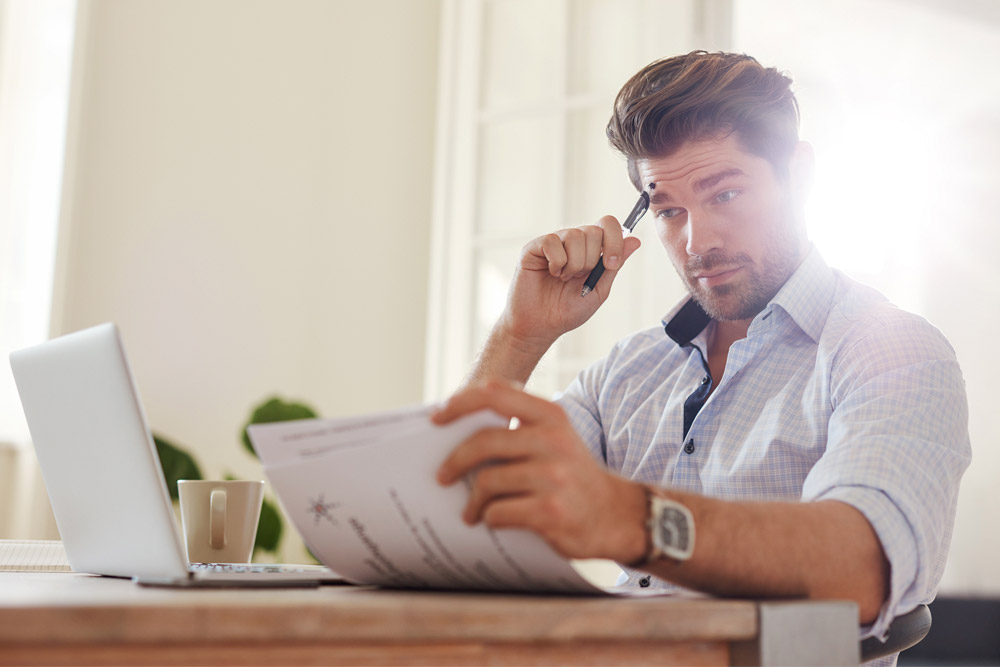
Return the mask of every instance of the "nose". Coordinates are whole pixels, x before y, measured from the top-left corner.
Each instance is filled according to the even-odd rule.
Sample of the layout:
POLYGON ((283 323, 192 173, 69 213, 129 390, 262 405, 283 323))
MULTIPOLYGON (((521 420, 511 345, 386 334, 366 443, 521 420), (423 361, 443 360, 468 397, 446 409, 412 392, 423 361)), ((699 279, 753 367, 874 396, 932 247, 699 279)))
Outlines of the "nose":
POLYGON ((689 210, 686 228, 687 236, 686 251, 689 256, 702 256, 707 255, 714 251, 722 249, 723 242, 718 222, 712 219, 709 215, 703 214, 697 215, 689 210))

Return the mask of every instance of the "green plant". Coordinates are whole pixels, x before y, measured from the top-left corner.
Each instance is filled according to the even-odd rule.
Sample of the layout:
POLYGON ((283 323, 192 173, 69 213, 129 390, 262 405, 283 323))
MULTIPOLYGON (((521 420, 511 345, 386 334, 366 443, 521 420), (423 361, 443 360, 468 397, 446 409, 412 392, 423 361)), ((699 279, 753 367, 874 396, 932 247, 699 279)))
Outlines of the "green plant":
MULTIPOLYGON (((183 479, 199 480, 203 478, 200 468, 192 455, 182 448, 154 432, 153 437, 170 496, 173 501, 178 501, 177 481, 183 479)), ((257 459, 246 431, 247 427, 252 424, 312 418, 318 414, 310 407, 302 403, 284 401, 279 397, 271 397, 254 408, 248 421, 242 428, 242 440, 244 447, 257 459)), ((261 551, 273 554, 277 552, 283 531, 283 519, 275 503, 265 498, 262 505, 254 549, 254 553, 261 551)), ((226 479, 237 479, 231 474, 227 474, 226 479)))
POLYGON ((242 434, 242 440, 245 448, 256 457, 256 453, 253 448, 246 429, 253 424, 315 418, 319 415, 312 408, 302 403, 285 401, 279 397, 275 396, 258 405, 253 411, 248 422, 244 426, 242 434))
POLYGON ((173 501, 178 501, 177 481, 183 479, 199 480, 203 478, 199 467, 194 459, 189 453, 157 434, 152 434, 170 496, 173 501))
MULTIPOLYGON (((182 448, 159 435, 155 434, 153 436, 170 496, 173 501, 178 501, 177 481, 181 479, 203 479, 201 471, 193 456, 182 448)), ((272 397, 254 408, 248 422, 243 426, 241 439, 246 450, 256 458, 255 454, 245 429, 251 424, 310 418, 316 417, 317 413, 305 404, 285 401, 278 397, 272 397)), ((283 519, 275 503, 266 498, 262 502, 261 512, 254 549, 254 553, 261 551, 273 554, 277 552, 283 532, 283 519)), ((236 479, 233 475, 227 473, 226 479, 236 479)))
MULTIPOLYGON (((314 418, 318 416, 316 411, 302 403, 286 401, 276 396, 268 399, 254 408, 248 421, 242 429, 242 441, 245 448, 256 458, 256 454, 247 433, 247 427, 254 424, 314 418)), ((283 531, 283 520, 277 508, 265 499, 261 514, 257 537, 257 546, 272 552, 276 551, 283 531)))

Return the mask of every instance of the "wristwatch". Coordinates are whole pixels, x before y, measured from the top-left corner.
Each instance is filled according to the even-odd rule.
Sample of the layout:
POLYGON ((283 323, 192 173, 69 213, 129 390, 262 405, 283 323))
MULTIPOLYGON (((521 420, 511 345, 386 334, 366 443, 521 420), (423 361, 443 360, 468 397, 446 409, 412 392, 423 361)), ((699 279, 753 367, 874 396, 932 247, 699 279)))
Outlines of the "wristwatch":
POLYGON ((693 515, 690 510, 679 502, 659 496, 647 486, 648 513, 647 518, 647 529, 649 534, 648 549, 641 563, 645 565, 665 557, 681 562, 690 558, 693 553, 695 538, 695 527, 693 515))

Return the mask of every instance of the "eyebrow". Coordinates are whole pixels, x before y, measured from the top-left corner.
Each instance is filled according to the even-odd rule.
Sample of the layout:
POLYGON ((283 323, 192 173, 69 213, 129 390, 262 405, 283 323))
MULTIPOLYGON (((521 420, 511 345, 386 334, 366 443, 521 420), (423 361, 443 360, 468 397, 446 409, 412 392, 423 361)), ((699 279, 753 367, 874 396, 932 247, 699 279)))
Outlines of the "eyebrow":
MULTIPOLYGON (((744 172, 738 168, 730 168, 708 176, 695 182, 693 187, 694 191, 699 193, 711 189, 727 178, 744 175, 744 172)), ((672 201, 670 195, 665 191, 657 188, 651 198, 651 203, 658 204, 672 201)))

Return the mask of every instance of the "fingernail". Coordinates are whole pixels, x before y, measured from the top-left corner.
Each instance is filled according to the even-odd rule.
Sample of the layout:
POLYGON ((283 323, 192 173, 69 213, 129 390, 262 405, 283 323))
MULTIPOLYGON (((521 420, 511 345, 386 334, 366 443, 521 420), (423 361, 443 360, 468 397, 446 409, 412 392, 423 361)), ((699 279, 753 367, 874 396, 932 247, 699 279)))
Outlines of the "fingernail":
POLYGON ((618 269, 619 258, 616 254, 605 258, 605 267, 609 269, 618 269))

